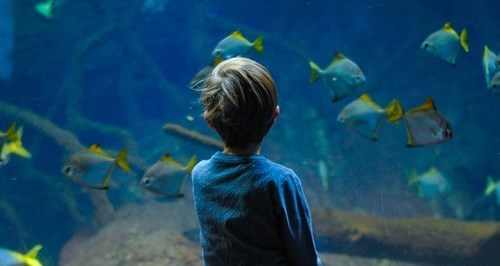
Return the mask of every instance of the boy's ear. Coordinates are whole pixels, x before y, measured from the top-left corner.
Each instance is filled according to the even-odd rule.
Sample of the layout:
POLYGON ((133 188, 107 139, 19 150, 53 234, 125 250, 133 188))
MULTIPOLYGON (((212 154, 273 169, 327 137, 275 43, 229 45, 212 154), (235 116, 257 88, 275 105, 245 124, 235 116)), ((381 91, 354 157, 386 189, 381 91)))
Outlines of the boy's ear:
POLYGON ((203 114, 203 116, 210 129, 215 130, 215 128, 212 123, 211 124, 208 120, 207 114, 206 110, 203 114))
POLYGON ((275 122, 280 112, 279 106, 276 106, 275 112, 274 113, 273 122, 275 122))

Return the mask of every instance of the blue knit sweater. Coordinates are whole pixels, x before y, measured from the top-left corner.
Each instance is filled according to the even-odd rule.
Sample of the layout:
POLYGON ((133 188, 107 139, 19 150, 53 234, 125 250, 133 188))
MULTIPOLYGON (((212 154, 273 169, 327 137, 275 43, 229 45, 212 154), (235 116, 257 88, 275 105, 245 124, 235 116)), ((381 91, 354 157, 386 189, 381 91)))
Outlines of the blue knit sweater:
POLYGON ((208 160, 202 161, 195 166, 192 173, 195 207, 200 227, 200 235, 204 265, 299 265, 304 266, 321 264, 315 248, 310 214, 300 181, 296 174, 290 169, 271 161, 260 155, 230 155, 218 152, 208 160))

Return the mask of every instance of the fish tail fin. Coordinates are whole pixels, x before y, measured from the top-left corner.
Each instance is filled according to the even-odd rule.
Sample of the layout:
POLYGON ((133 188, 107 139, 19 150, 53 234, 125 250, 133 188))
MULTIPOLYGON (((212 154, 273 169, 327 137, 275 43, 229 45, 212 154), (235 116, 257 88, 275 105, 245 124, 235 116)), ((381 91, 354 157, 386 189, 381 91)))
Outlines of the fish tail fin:
POLYGON ((488 196, 495 190, 495 183, 491 176, 488 176, 486 188, 484 193, 487 197, 488 196))
POLYGON ((197 162, 197 157, 194 155, 193 155, 188 163, 187 162, 186 169, 189 174, 191 174, 192 171, 197 162))
POLYGON ((263 35, 261 35, 254 41, 253 45, 254 49, 260 54, 262 55, 264 54, 263 41, 263 35))
POLYGON ((38 244, 32 248, 25 254, 24 255, 24 260, 26 261, 22 261, 26 264, 30 266, 40 266, 42 265, 36 258, 39 252, 42 248, 42 245, 38 244))
POLYGON ((309 64, 311 72, 310 78, 309 82, 312 83, 319 79, 321 76, 321 70, 319 66, 317 65, 312 61, 310 61, 309 64))
POLYGON ((460 43, 463 48, 466 52, 469 52, 468 37, 468 32, 466 28, 465 28, 461 31, 460 38, 460 43))
POLYGON ((387 117, 387 122, 389 123, 398 121, 403 117, 404 111, 401 106, 399 102, 395 99, 393 99, 386 108, 385 110, 387 117))
POLYGON ((5 144, 3 145, 1 153, 2 153, 2 157, 3 156, 13 153, 11 154, 16 154, 22 157, 27 158, 31 158, 31 156, 30 152, 25 149, 20 143, 16 142, 11 142, 7 144, 5 144))
POLYGON ((129 173, 132 171, 128 163, 127 154, 127 149, 125 146, 117 155, 115 159, 115 161, 116 165, 126 172, 129 173))

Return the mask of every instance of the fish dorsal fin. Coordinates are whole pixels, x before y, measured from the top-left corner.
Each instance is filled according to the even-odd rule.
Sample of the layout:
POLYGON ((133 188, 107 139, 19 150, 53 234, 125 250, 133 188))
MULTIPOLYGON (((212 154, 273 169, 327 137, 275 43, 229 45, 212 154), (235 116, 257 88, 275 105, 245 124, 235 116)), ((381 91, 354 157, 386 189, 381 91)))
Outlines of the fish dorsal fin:
POLYGON ((437 173, 438 171, 438 169, 437 168, 433 166, 434 167, 430 167, 428 171, 430 173, 437 173))
POLYGON ((183 168, 183 167, 180 163, 173 159, 170 153, 165 153, 160 160, 160 161, 174 166, 178 168, 183 168))
POLYGON ((238 30, 234 31, 234 32, 230 34, 230 38, 231 37, 239 39, 243 39, 246 40, 243 36, 241 32, 238 30))
POLYGON ((417 112, 429 110, 437 110, 433 101, 432 98, 428 97, 422 105, 413 109, 409 111, 408 112, 408 113, 412 113, 417 112))
POLYGON ((87 150, 91 152, 93 152, 106 157, 111 158, 111 156, 103 150, 101 148, 100 144, 96 143, 97 144, 92 144, 87 150))
POLYGON ((6 138, 12 141, 13 137, 14 139, 16 135, 16 122, 12 122, 12 123, 9 127, 5 134, 5 138, 6 138))
POLYGON ((380 109, 382 108, 376 103, 372 100, 368 93, 366 93, 362 94, 359 98, 359 100, 367 104, 380 109))
POLYGON ((451 22, 448 22, 444 24, 443 29, 444 30, 449 33, 452 34, 458 38, 459 38, 458 34, 456 32, 453 28, 451 22))
POLYGON ((345 56, 342 54, 338 52, 336 52, 334 56, 334 61, 332 62, 336 63, 341 60, 345 59, 345 56))

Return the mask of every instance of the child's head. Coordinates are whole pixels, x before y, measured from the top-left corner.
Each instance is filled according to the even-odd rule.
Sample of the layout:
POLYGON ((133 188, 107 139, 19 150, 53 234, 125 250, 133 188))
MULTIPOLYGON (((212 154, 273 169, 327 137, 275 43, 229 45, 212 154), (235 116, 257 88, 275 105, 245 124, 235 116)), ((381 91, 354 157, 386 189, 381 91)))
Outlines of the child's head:
POLYGON ((278 113, 277 100, 277 92, 275 84, 267 69, 255 61, 241 57, 236 57, 222 62, 214 69, 212 73, 206 80, 201 91, 201 102, 205 110, 204 115, 205 119, 220 135, 226 146, 244 148, 249 144, 256 144, 261 143, 263 139, 273 124, 278 113))

